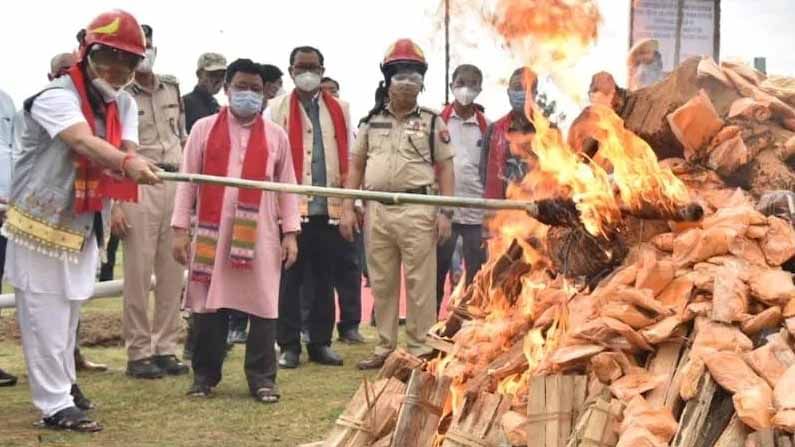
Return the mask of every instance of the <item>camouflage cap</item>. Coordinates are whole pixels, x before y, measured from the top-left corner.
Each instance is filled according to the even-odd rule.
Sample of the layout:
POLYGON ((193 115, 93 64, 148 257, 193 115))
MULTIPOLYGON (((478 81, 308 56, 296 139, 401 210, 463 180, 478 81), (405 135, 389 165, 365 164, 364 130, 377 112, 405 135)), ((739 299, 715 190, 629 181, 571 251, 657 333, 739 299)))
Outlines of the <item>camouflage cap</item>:
POLYGON ((197 67, 198 70, 211 71, 216 71, 225 70, 227 64, 226 59, 222 54, 209 52, 201 55, 198 60, 197 67))

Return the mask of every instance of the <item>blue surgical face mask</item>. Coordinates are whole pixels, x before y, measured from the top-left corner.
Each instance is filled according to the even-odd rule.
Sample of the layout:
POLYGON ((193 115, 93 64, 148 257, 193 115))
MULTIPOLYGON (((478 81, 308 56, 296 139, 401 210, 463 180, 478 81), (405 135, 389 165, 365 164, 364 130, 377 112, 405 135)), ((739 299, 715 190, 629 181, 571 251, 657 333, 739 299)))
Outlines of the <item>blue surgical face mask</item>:
POLYGON ((230 107, 235 114, 241 117, 250 117, 260 112, 263 104, 263 94, 254 92, 249 90, 238 90, 230 89, 230 107))
POLYGON ((526 102, 526 92, 523 90, 510 90, 509 88, 508 93, 509 99, 512 109, 513 110, 519 112, 524 111, 525 106, 526 102))

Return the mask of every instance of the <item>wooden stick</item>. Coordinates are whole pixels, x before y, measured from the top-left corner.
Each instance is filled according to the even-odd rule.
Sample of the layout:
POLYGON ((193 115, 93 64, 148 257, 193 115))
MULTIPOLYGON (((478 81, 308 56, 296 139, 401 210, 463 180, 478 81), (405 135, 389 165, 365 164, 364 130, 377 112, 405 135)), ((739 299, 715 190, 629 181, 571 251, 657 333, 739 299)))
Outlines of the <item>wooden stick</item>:
POLYGON ((418 204, 445 207, 516 210, 525 211, 531 216, 538 216, 538 208, 535 203, 515 200, 503 200, 446 196, 347 189, 341 188, 323 187, 265 181, 256 181, 237 178, 197 174, 162 172, 156 174, 163 180, 181 182, 211 184, 252 189, 257 189, 274 192, 291 193, 304 195, 366 200, 376 201, 392 205, 409 204, 418 204))
POLYGON ((714 447, 744 447, 749 430, 739 419, 735 414, 726 428, 716 442, 714 447))
MULTIPOLYGON (((406 193, 360 190, 281 183, 269 181, 257 181, 237 178, 187 173, 176 173, 160 171, 156 174, 163 180, 168 181, 210 184, 313 196, 331 197, 347 199, 359 199, 376 201, 391 205, 410 204, 417 204, 444 207, 488 209, 495 210, 515 210, 524 211, 534 218, 544 217, 539 208, 539 203, 551 203, 551 201, 533 202, 514 200, 505 200, 406 193)), ((700 219, 704 212, 700 205, 691 203, 669 213, 658 211, 643 210, 637 211, 627 209, 621 210, 630 215, 638 214, 640 218, 668 219, 680 221, 695 221, 700 219)), ((550 218, 554 220, 554 216, 545 216, 550 218)))
POLYGON ((449 395, 452 379, 446 376, 437 378, 430 374, 419 370, 414 370, 408 384, 404 401, 399 413, 392 441, 391 447, 400 447, 412 445, 423 446, 430 445, 433 438, 436 433, 442 414, 444 405, 449 395))

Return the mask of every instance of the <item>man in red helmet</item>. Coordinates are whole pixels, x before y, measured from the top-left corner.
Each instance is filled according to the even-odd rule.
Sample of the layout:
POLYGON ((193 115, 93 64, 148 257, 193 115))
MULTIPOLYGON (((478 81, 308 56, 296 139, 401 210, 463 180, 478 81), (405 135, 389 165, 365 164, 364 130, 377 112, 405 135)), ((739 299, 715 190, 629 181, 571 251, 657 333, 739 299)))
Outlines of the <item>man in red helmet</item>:
POLYGON ((79 62, 42 91, 25 101, 21 155, 16 163, 7 216, 2 232, 9 239, 5 277, 15 288, 16 306, 33 403, 42 412, 44 424, 48 427, 81 431, 99 431, 101 426, 88 418, 71 393, 75 379, 74 347, 76 326, 82 302, 93 294, 94 278, 109 229, 110 200, 136 200, 137 184, 159 183, 155 166, 134 154, 137 143, 137 106, 122 88, 131 81, 135 68, 144 56, 144 38, 139 24, 131 14, 116 10, 99 15, 87 27, 79 62))
MULTIPOLYGON (((450 136, 442 119, 434 112, 418 106, 417 98, 423 87, 427 64, 421 49, 409 39, 400 39, 389 49, 381 67, 385 79, 378 88, 376 106, 363 121, 357 140, 353 147, 347 188, 426 194, 432 194, 433 185, 438 182, 440 194, 450 196, 454 194, 454 179, 450 136)), ((420 205, 390 205, 369 201, 365 228, 366 254, 371 284, 375 297, 375 318, 379 339, 374 354, 357 365, 361 369, 381 368, 387 355, 397 347, 398 317, 401 266, 406 279, 408 313, 406 328, 409 352, 419 356, 427 355, 433 350, 425 344, 426 333, 435 322, 436 246, 450 237, 452 210, 420 205)), ((343 202, 343 214, 340 231, 350 241, 358 229, 353 200, 343 202)))

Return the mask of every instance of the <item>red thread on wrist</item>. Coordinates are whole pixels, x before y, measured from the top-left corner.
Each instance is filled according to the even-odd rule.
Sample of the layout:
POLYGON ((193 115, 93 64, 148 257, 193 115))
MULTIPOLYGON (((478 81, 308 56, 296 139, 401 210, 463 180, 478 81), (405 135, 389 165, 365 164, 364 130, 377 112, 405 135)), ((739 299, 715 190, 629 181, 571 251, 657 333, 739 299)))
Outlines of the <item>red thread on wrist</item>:
POLYGON ((126 177, 126 172, 125 168, 128 161, 136 157, 135 156, 134 154, 127 154, 123 159, 121 165, 121 171, 126 177))

